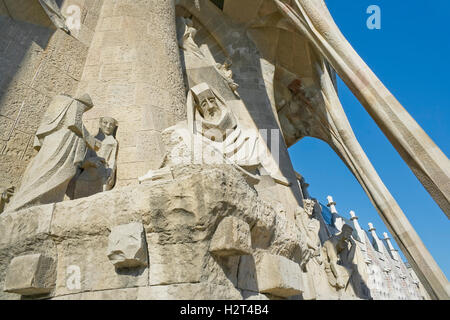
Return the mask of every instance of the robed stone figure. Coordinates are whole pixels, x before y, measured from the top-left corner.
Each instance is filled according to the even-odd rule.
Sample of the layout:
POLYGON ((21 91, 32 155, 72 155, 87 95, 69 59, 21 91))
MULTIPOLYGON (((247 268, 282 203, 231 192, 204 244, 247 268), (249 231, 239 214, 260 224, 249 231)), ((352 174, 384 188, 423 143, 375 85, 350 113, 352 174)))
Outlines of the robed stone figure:
POLYGON ((84 159, 87 149, 99 150, 101 143, 91 136, 82 123, 82 114, 94 106, 88 94, 76 99, 66 95, 57 95, 51 102, 35 135, 34 147, 38 152, 26 169, 19 189, 12 199, 10 204, 7 208, 8 211, 16 210, 36 205, 58 202, 63 200, 69 183, 76 173, 77 169, 84 159))

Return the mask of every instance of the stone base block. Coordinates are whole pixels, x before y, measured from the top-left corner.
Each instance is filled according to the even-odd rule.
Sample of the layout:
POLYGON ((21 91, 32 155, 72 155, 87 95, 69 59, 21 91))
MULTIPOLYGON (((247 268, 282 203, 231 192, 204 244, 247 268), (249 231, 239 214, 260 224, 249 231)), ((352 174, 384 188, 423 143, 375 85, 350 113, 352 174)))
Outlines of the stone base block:
POLYGON ((300 266, 296 263, 286 258, 281 256, 264 253, 261 257, 260 261, 256 264, 257 277, 259 292, 266 293, 281 297, 288 297, 301 294, 303 291, 302 274, 300 266))
POLYGON ((108 253, 108 257, 115 266, 117 268, 127 268, 147 266, 148 254, 145 236, 144 227, 142 223, 136 222, 113 227, 109 236, 108 253))
POLYGON ((248 255, 252 253, 250 228, 248 224, 240 219, 233 217, 226 217, 221 221, 214 234, 210 246, 210 252, 216 255, 222 256, 248 255))
POLYGON ((23 295, 37 295, 49 293, 55 286, 55 278, 56 276, 54 262, 52 258, 49 258, 40 254, 33 254, 16 257, 12 260, 8 268, 5 281, 4 291, 11 293, 15 293, 23 295))

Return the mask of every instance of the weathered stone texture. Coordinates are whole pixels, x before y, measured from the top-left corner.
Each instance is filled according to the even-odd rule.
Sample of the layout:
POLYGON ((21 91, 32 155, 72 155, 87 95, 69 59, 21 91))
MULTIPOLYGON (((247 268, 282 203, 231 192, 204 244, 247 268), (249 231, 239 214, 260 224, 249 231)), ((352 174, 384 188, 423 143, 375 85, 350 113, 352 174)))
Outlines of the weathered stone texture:
POLYGON ((226 217, 219 225, 213 236, 209 251, 219 256, 227 256, 246 255, 252 253, 251 244, 251 239, 250 230, 248 224, 243 221, 233 217, 226 217))
POLYGON ((182 76, 175 30, 175 10, 173 1, 132 1, 121 0, 104 2, 99 19, 99 24, 89 50, 86 66, 78 92, 89 91, 96 107, 86 115, 86 120, 96 120, 101 115, 111 116, 117 119, 119 123, 117 139, 122 147, 136 146, 137 148, 128 148, 126 157, 119 157, 117 177, 119 186, 133 183, 150 169, 157 169, 162 161, 161 157, 164 153, 160 133, 164 129, 185 117, 185 90, 182 76), (131 113, 135 117, 130 119, 131 113))
MULTIPOLYGON (((116 188, 111 191, 72 201, 61 202, 54 205, 40 206, 16 212, 7 212, 0 216, 0 256, 9 262, 15 256, 34 253, 41 253, 52 257, 57 262, 55 290, 50 295, 56 298, 67 299, 77 297, 81 299, 105 298, 154 299, 172 298, 177 299, 240 299, 244 297, 241 290, 247 290, 245 297, 259 296, 259 277, 255 276, 256 286, 240 286, 239 275, 243 273, 240 269, 246 267, 238 257, 222 257, 210 254, 209 249, 214 235, 220 222, 234 226, 250 226, 244 228, 246 251, 250 249, 249 237, 258 241, 259 237, 274 238, 277 211, 261 200, 237 170, 224 164, 223 166, 190 166, 174 168, 174 180, 152 184, 116 188), (142 244, 143 228, 146 234, 145 247, 148 252, 148 267, 144 264, 130 268, 115 268, 106 254, 111 251, 110 234, 116 234, 117 226, 128 225, 139 226, 142 222, 141 229, 131 228, 133 232, 126 232, 127 241, 133 242, 132 247, 137 248, 137 243, 142 244), (80 271, 80 288, 68 288, 69 266, 77 266, 80 271)), ((269 241, 266 248, 259 248, 260 252, 278 251, 289 256, 283 258, 297 266, 298 253, 270 248, 279 244, 269 241)), ((0 297, 11 299, 18 297, 4 293, 0 297)), ((0 272, 0 280, 5 278, 5 269, 0 272)))
POLYGON ((134 222, 129 224, 121 225, 113 227, 109 236, 109 241, 107 255, 111 262, 118 268, 130 268, 144 266, 148 266, 147 249, 145 238, 144 228, 141 223, 134 222))
POLYGON ((2 32, 0 47, 0 145, 0 186, 19 185, 21 176, 30 159, 29 142, 37 127, 52 97, 57 94, 74 94, 81 78, 91 39, 85 37, 81 40, 81 36, 87 28, 93 34, 103 0, 67 0, 63 2, 62 11, 63 15, 67 14, 66 9, 73 5, 79 6, 88 16, 83 18, 80 31, 72 30, 71 36, 60 30, 55 31, 53 27, 32 24, 28 21, 31 17, 26 16, 13 20, 7 16, 0 16, 0 28, 2 32), (5 169, 1 166, 5 162, 5 169))
POLYGON ((40 254, 32 254, 16 257, 12 260, 8 268, 5 281, 4 290, 6 292, 15 293, 23 295, 37 295, 49 293, 54 288, 56 275, 55 270, 55 263, 52 258, 47 257, 40 254))

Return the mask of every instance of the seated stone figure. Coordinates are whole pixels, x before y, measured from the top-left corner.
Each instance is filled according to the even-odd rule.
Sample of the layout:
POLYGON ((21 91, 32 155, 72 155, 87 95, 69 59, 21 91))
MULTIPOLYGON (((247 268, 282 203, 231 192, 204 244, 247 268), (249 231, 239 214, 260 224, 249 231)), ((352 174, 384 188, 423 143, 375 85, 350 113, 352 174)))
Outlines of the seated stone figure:
POLYGON ((240 127, 231 109, 225 102, 221 95, 204 82, 190 89, 187 99, 187 122, 181 122, 174 126, 167 129, 163 132, 164 143, 168 151, 162 167, 167 167, 160 170, 151 170, 144 176, 139 178, 140 181, 160 179, 162 173, 171 176, 168 167, 179 164, 231 164, 250 178, 258 180, 257 171, 270 175, 275 181, 288 185, 290 183, 283 177, 276 176, 277 168, 267 155, 264 148, 263 143, 257 132, 240 127))
POLYGON ((353 230, 348 224, 344 224, 341 233, 333 236, 324 243, 323 247, 323 251, 325 259, 325 265, 330 285, 334 287, 338 290, 345 289, 348 285, 353 272, 353 261, 356 250, 356 243, 351 237, 353 230))
POLYGON ((76 99, 66 95, 58 95, 53 99, 44 115, 40 125, 35 135, 34 147, 38 152, 27 167, 23 176, 21 185, 17 192, 6 209, 11 211, 35 205, 58 202, 63 200, 69 183, 76 174, 78 166, 83 162, 87 148, 98 150, 102 143, 91 136, 82 123, 82 114, 94 106, 88 94, 76 99))
POLYGON ((102 142, 101 148, 96 152, 92 150, 88 150, 84 161, 81 166, 80 172, 76 178, 74 178, 74 190, 73 199, 90 196, 97 193, 110 190, 114 187, 116 178, 116 162, 118 150, 118 143, 115 138, 115 134, 117 127, 117 121, 110 117, 102 117, 99 121, 99 131, 95 138, 102 142))

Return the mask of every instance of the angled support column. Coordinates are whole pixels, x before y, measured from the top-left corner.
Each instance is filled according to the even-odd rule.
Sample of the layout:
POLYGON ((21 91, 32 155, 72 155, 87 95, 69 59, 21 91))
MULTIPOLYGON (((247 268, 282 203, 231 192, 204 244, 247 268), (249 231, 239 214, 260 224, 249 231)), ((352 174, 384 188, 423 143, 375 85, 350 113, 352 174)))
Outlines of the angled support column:
MULTIPOLYGON (((314 45, 320 56, 325 57, 354 92, 414 172, 445 211, 450 208, 448 202, 450 191, 450 166, 446 157, 380 82, 346 41, 333 21, 323 1, 317 0, 294 0, 297 6, 297 11, 280 0, 273 0, 280 10, 314 45)), ((391 233, 433 299, 449 299, 449 284, 445 276, 378 175, 355 137, 335 90, 325 61, 320 57, 317 69, 321 83, 323 97, 326 109, 321 121, 329 135, 320 139, 327 141, 353 173, 364 189, 391 233)))
POLYGON ((445 155, 382 83, 360 57, 341 33, 330 14, 323 0, 294 0, 295 8, 280 0, 273 0, 280 10, 311 42, 314 46, 330 63, 368 112, 425 188, 450 219, 450 161, 445 155))

